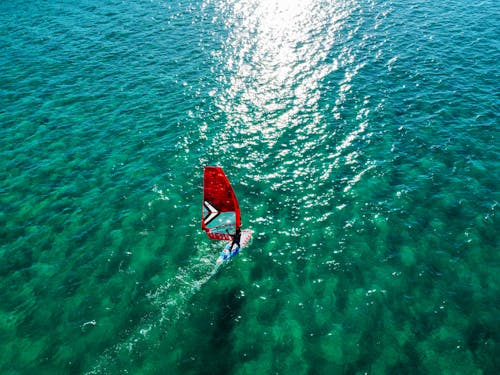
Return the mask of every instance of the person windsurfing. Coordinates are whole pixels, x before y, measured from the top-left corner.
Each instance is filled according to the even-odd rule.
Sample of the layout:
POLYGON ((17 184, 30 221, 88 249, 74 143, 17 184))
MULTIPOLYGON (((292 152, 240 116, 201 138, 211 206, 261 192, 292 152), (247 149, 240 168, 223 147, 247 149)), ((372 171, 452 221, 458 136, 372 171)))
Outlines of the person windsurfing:
POLYGON ((230 236, 231 236, 232 240, 232 242, 229 248, 229 251, 232 252, 233 250, 234 245, 237 245, 237 247, 235 250, 238 248, 240 248, 241 231, 239 227, 236 227, 235 233, 233 235, 231 234, 227 231, 230 236))

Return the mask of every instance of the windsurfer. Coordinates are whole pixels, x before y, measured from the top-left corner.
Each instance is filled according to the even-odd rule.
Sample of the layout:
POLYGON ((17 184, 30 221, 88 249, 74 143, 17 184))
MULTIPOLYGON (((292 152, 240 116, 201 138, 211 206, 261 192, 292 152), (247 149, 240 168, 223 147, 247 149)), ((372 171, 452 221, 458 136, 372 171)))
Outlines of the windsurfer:
POLYGON ((238 245, 237 246, 234 250, 238 248, 240 247, 241 231, 239 227, 237 227, 234 234, 233 235, 228 232, 232 239, 232 242, 229 248, 230 252, 233 251, 233 249, 234 245, 238 245))

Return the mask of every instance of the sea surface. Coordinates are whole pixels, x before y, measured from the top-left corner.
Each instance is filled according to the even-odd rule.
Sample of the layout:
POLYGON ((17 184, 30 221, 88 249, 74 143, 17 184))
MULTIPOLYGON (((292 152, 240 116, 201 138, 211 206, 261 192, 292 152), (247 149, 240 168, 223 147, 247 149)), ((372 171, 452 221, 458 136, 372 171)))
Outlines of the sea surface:
POLYGON ((0 374, 437 374, 498 374, 500 370, 500 259, 499 255, 500 107, 500 5, 498 1, 438 0, 177 0, 55 0, 35 1, 3 0, 0 5, 0 374), (223 167, 241 203, 243 227, 255 230, 252 244, 220 268, 214 264, 224 243, 209 240, 201 229, 202 175, 205 164, 223 167))

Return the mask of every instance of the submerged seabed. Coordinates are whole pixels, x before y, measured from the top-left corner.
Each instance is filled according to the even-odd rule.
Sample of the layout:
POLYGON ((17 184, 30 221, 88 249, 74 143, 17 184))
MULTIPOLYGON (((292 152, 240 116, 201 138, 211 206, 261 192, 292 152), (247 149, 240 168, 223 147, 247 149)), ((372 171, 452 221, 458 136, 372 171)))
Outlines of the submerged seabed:
POLYGON ((0 315, 0 373, 168 374, 360 374, 497 374, 499 363, 499 323, 498 186, 499 177, 498 116, 499 9, 496 2, 434 1, 200 1, 99 2, 93 1, 3 2, 0 6, 0 315), (229 263, 219 268, 214 265, 222 245, 209 241, 200 229, 202 167, 206 164, 223 166, 240 200, 244 224, 255 231, 253 243, 229 263))

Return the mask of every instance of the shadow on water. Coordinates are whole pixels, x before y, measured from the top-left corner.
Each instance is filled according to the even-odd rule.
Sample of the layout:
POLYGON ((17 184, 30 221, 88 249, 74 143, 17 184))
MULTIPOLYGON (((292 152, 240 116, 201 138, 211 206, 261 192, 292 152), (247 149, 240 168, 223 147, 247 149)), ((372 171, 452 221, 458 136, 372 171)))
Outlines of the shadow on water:
POLYGON ((229 336, 234 326, 236 317, 237 317, 242 305, 242 300, 238 291, 237 288, 233 288, 229 293, 225 294, 221 297, 220 304, 222 307, 215 319, 215 328, 211 340, 214 346, 223 349, 230 349, 229 336))
POLYGON ((231 359, 233 355, 232 342, 232 333, 243 305, 243 301, 240 291, 236 286, 228 290, 214 289, 212 293, 208 293, 199 297, 210 302, 187 321, 182 323, 189 325, 185 329, 193 331, 198 339, 194 342, 189 343, 189 352, 184 352, 182 358, 178 363, 178 367, 179 373, 188 374, 227 374, 234 373, 233 364, 236 362, 231 359))

